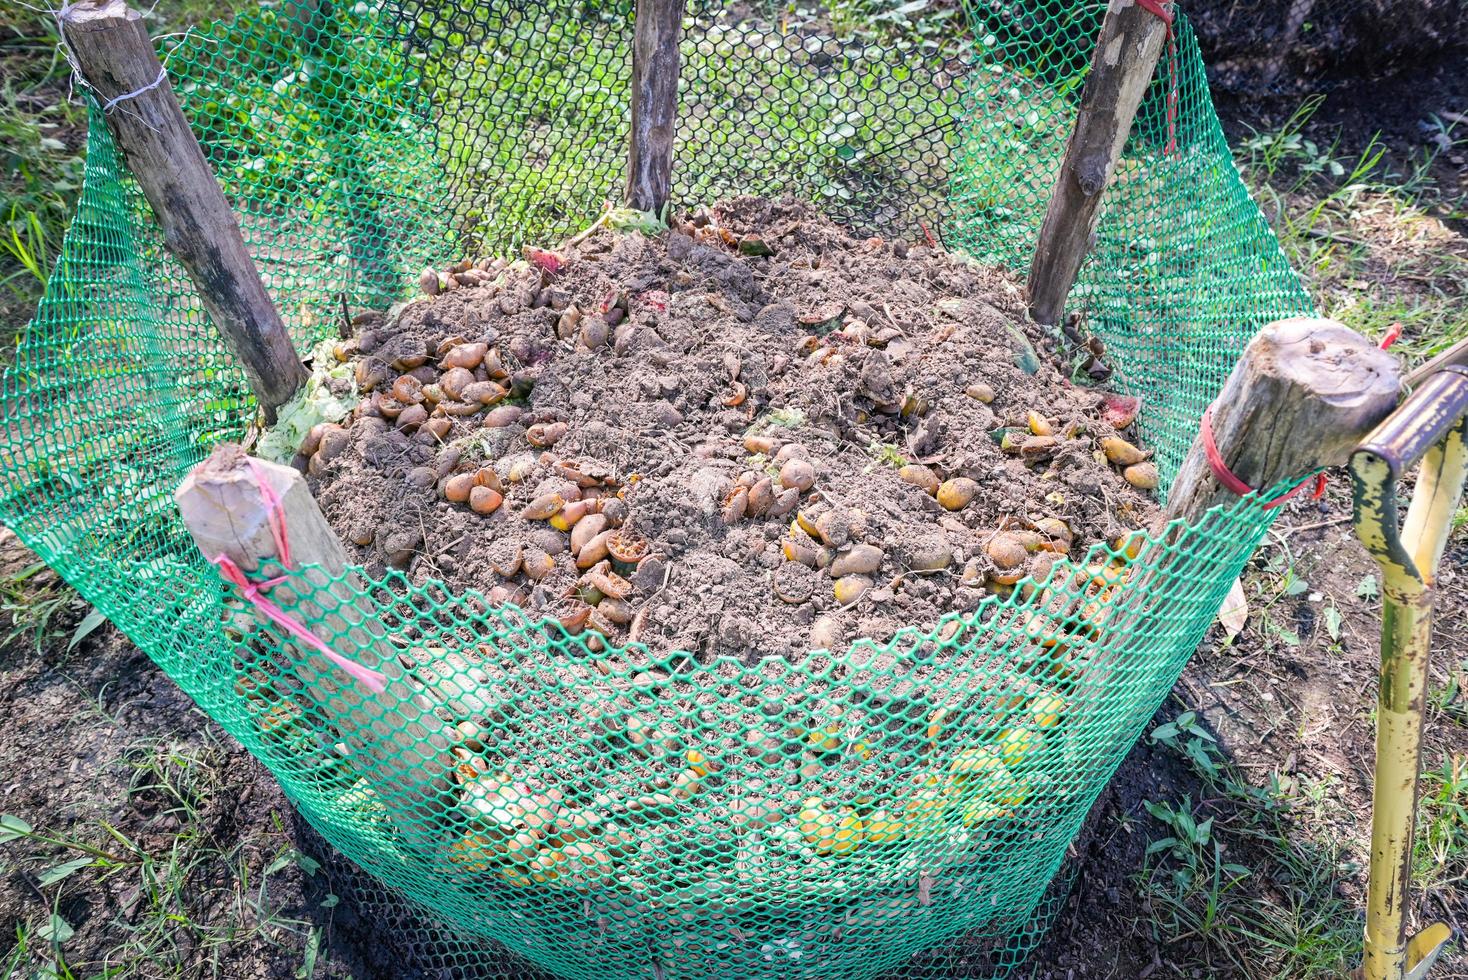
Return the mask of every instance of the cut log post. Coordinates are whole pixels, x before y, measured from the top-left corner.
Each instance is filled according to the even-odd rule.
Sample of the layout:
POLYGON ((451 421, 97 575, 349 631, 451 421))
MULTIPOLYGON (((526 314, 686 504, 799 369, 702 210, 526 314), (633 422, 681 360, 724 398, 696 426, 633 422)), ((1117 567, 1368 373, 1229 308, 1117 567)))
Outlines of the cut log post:
POLYGON ((681 26, 686 0, 637 0, 632 61, 632 99, 626 200, 629 207, 661 216, 671 194, 672 156, 677 114, 681 26))
POLYGON ((346 573, 346 552, 313 498, 303 477, 293 468, 250 458, 237 446, 225 444, 190 472, 174 495, 187 528, 202 553, 211 560, 223 554, 255 581, 263 561, 281 559, 272 524, 272 510, 261 487, 262 476, 279 500, 292 567, 320 566, 307 573, 313 588, 308 591, 291 578, 274 585, 264 595, 339 655, 383 675, 386 690, 375 694, 305 641, 294 641, 279 666, 297 678, 325 722, 333 726, 349 746, 358 774, 374 788, 401 829, 427 823, 452 803, 446 793, 453 764, 448 724, 435 714, 430 703, 410 686, 396 649, 367 610, 359 579, 346 573))
MULTIPOLYGON (((1398 359, 1339 323, 1328 319, 1292 318, 1269 323, 1251 340, 1212 406, 1211 417, 1216 447, 1227 468, 1247 485, 1264 491, 1287 479, 1304 479, 1319 468, 1344 464, 1361 441, 1394 409, 1402 385, 1398 359)), ((1238 498, 1214 476, 1200 432, 1172 485, 1164 517, 1195 520, 1215 504, 1230 503, 1238 498)))
POLYGON ((246 248, 238 224, 176 100, 140 15, 121 0, 85 0, 65 7, 59 15, 65 41, 84 80, 101 105, 107 125, 130 170, 158 218, 166 246, 188 273, 211 319, 239 359, 268 422, 306 380, 307 373, 246 248))
POLYGON ((1111 0, 1101 27, 1073 129, 1039 235, 1029 275, 1030 316, 1038 323, 1054 326, 1063 317, 1065 302, 1094 237, 1103 192, 1109 183, 1167 37, 1168 24, 1133 0, 1111 0))

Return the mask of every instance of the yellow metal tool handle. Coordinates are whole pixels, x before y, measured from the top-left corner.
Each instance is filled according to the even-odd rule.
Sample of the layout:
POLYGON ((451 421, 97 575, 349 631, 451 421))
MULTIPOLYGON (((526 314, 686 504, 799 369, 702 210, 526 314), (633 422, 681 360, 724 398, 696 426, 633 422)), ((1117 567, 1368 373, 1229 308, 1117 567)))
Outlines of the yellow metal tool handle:
POLYGON ((1423 975, 1447 937, 1437 925, 1426 931, 1438 942, 1410 941, 1406 931, 1406 900, 1409 888, 1435 577, 1468 472, 1468 369, 1452 364, 1433 374, 1358 448, 1351 461, 1356 532, 1383 570, 1383 620, 1371 856, 1363 976, 1368 980, 1402 980, 1423 975), (1421 462, 1407 519, 1399 525, 1396 484, 1406 470, 1421 462))

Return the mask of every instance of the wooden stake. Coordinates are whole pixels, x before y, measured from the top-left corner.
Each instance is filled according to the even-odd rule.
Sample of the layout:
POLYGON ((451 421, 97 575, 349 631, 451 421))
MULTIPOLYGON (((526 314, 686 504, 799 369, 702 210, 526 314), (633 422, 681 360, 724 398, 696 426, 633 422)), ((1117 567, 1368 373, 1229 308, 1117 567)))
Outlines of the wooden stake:
POLYGON ((274 422, 277 408, 287 402, 308 377, 247 250, 237 222, 176 100, 139 14, 121 0, 85 0, 63 8, 60 18, 65 40, 85 81, 102 105, 109 130, 162 227, 165 244, 186 270, 210 316, 242 364, 267 421, 274 422))
POLYGON ((1168 29, 1164 21, 1132 0, 1111 0, 1100 31, 1091 66, 1082 93, 1078 113, 1039 236, 1029 275, 1030 314, 1036 322, 1054 326, 1062 317, 1066 300, 1094 236, 1102 194, 1109 183, 1162 50, 1168 29))
POLYGON ((637 0, 632 63, 632 104, 626 200, 629 207, 661 216, 671 194, 672 155, 676 121, 680 64, 679 44, 685 0, 637 0))
POLYGON ((340 655, 384 674, 387 689, 379 695, 357 684, 349 675, 305 642, 293 644, 298 659, 278 664, 296 677, 325 720, 347 741, 360 772, 404 827, 442 811, 447 804, 447 777, 451 769, 449 726, 435 715, 429 702, 411 688, 394 647, 370 613, 371 605, 361 599, 362 585, 354 575, 346 575, 346 552, 314 500, 303 477, 293 468, 249 458, 239 446, 225 444, 190 472, 174 495, 183 519, 200 551, 209 558, 224 554, 253 579, 266 559, 280 559, 260 475, 279 498, 293 567, 320 565, 320 570, 309 573, 314 588, 308 591, 288 580, 271 587, 266 596, 305 626, 340 655))
MULTIPOLYGON (((1252 339, 1215 400, 1211 415, 1216 447, 1229 470, 1250 486, 1265 490, 1286 479, 1304 478, 1318 468, 1344 464, 1358 444, 1394 409, 1402 383, 1398 359, 1339 323, 1328 319, 1292 318, 1269 323, 1252 339)), ((1214 478, 1201 435, 1195 441, 1172 486, 1164 517, 1195 520, 1215 504, 1232 502, 1237 496, 1214 478)))

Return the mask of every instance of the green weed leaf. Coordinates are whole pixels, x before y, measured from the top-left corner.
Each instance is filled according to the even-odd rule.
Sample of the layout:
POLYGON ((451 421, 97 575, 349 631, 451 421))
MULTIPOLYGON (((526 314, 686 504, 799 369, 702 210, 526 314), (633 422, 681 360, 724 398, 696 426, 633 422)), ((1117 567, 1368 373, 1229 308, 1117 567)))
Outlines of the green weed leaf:
POLYGON ((10 814, 0 814, 0 843, 6 842, 28 836, 33 832, 33 827, 21 818, 10 814))
POLYGON ((51 868, 37 876, 37 882, 40 887, 46 887, 58 883, 80 870, 94 864, 96 859, 89 857, 75 859, 51 868))
POLYGON ((78 624, 67 645, 68 652, 74 648, 91 633, 106 621, 106 616, 98 610, 94 609, 78 624))

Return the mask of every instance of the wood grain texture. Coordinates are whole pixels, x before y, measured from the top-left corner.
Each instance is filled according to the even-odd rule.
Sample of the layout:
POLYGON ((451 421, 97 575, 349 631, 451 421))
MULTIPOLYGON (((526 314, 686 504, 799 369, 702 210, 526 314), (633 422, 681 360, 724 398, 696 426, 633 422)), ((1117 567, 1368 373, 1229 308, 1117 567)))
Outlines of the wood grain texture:
POLYGON ((246 248, 238 224, 176 100, 166 76, 154 86, 163 71, 141 17, 121 0, 89 0, 66 8, 60 17, 65 39, 86 82, 104 107, 116 100, 104 113, 109 129, 130 170, 158 218, 166 246, 186 270, 212 320, 239 359, 267 421, 274 421, 275 413, 305 381, 307 373, 246 248))
POLYGON ((449 725, 434 714, 431 703, 411 687, 396 648, 370 613, 372 606, 360 598, 362 585, 355 575, 346 575, 346 552, 311 494, 304 478, 294 468, 257 460, 252 468, 240 446, 223 444, 187 475, 174 497, 191 535, 205 557, 227 556, 254 580, 265 561, 280 558, 258 472, 281 499, 293 567, 320 565, 320 571, 306 572, 314 588, 308 591, 287 580, 271 588, 268 598, 284 608, 295 606, 292 615, 340 655, 383 673, 387 689, 379 695, 362 687, 308 644, 293 644, 279 657, 279 667, 299 680, 302 689, 352 750, 358 774, 373 786, 393 814, 416 819, 443 811, 446 804, 447 776, 451 768, 449 725))
POLYGON ((637 0, 632 59, 632 98, 626 202, 629 207, 661 215, 671 195, 672 158, 676 124, 680 65, 679 43, 685 0, 637 0))
MULTIPOLYGON (((1402 382, 1398 360, 1340 323, 1328 319, 1292 318, 1269 323, 1252 339, 1215 400, 1211 418, 1217 447, 1227 467, 1249 486, 1266 489, 1285 479, 1303 479, 1320 467, 1344 464, 1354 449, 1396 406, 1402 382)), ((1200 434, 1196 439, 1172 486, 1166 507, 1166 518, 1196 519, 1212 506, 1238 499, 1214 478, 1200 434)))
POLYGON ((1168 29, 1162 20, 1131 0, 1112 0, 1104 18, 1080 101, 1076 120, 1037 241, 1029 276, 1030 314, 1037 323, 1055 325, 1063 315, 1065 302, 1094 237, 1103 193, 1110 181, 1165 42, 1168 29))

